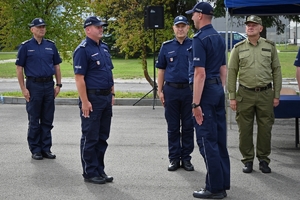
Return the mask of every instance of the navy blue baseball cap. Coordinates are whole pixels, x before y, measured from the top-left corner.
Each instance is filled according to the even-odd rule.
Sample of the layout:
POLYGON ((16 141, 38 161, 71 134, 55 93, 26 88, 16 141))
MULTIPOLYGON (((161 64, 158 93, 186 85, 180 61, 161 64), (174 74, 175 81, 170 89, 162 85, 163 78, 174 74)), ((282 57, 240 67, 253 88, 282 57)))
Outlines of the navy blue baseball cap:
POLYGON ((184 16, 180 16, 182 15, 175 17, 174 21, 174 25, 180 24, 181 23, 188 25, 189 23, 186 17, 184 16))
POLYGON ((42 26, 46 26, 46 25, 45 21, 41 18, 35 18, 35 20, 34 18, 30 24, 28 24, 31 29, 31 27, 42 26))
POLYGON ((193 7, 194 8, 185 12, 187 14, 191 14, 195 12, 199 12, 207 15, 213 15, 213 8, 209 3, 205 2, 200 2, 198 3, 193 7))
POLYGON ((92 17, 88 17, 85 21, 84 24, 84 28, 85 28, 91 25, 98 26, 105 26, 109 25, 107 23, 102 21, 99 17, 94 16, 90 16, 92 17))

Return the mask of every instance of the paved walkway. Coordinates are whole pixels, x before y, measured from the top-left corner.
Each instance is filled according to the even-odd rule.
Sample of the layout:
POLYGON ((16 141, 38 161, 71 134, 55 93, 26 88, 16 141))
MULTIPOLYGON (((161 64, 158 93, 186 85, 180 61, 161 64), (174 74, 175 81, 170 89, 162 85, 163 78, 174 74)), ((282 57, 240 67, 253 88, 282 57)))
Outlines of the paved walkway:
POLYGON ((16 59, 8 59, 6 60, 0 60, 0 64, 3 63, 11 63, 16 61, 16 59))
MULTIPOLYGON (((147 96, 148 92, 152 93, 152 88, 148 82, 144 79, 115 79, 115 91, 130 92, 139 92, 143 93, 147 96)), ((141 95, 141 98, 129 99, 124 99, 116 98, 116 105, 134 105, 132 104, 140 105, 153 105, 153 103, 156 105, 161 105, 159 101, 156 98, 155 100, 147 98, 143 98, 144 95, 141 95), (137 103, 135 102, 140 101, 137 103)), ((11 91, 20 91, 19 85, 17 79, 15 78, 6 79, 0 78, 0 94, 4 92, 11 91)), ((62 81, 63 86, 61 91, 77 91, 74 78, 63 78, 62 81)), ((289 87, 294 89, 298 92, 298 87, 295 79, 283 79, 283 87, 289 87)), ((70 104, 72 105, 77 104, 77 99, 63 98, 57 98, 56 101, 57 104, 70 104)), ((24 98, 17 98, 5 97, 5 103, 21 104, 25 102, 24 98)))

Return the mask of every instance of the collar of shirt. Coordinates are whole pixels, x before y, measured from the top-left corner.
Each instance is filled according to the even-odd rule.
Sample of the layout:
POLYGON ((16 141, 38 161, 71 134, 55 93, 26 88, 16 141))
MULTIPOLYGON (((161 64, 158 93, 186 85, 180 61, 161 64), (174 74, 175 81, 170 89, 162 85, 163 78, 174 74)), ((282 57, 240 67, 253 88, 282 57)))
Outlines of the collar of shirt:
MULTIPOLYGON (((38 45, 38 42, 33 36, 31 40, 31 41, 37 43, 38 45)), ((43 38, 42 37, 41 44, 43 43, 45 39, 43 38)))
POLYGON ((204 26, 197 31, 202 31, 208 29, 213 28, 212 24, 208 24, 204 26))
MULTIPOLYGON (((260 36, 257 42, 257 45, 261 43, 262 42, 262 38, 260 36)), ((252 44, 249 40, 249 38, 246 38, 246 41, 247 43, 252 45, 252 44)))
POLYGON ((88 37, 86 37, 86 42, 93 45, 100 46, 102 42, 103 41, 99 40, 99 45, 96 43, 98 42, 96 42, 90 38, 88 37))
MULTIPOLYGON (((184 43, 191 38, 188 38, 188 36, 185 36, 187 37, 183 40, 183 44, 184 43)), ((173 41, 175 41, 179 43, 181 43, 177 40, 176 36, 173 41)))

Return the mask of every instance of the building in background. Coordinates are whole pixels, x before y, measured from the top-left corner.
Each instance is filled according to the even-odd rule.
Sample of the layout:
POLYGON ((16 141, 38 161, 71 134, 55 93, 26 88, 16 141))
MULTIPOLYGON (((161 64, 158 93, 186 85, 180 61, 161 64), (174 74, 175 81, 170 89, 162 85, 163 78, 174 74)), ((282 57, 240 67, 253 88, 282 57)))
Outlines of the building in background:
MULTIPOLYGON (((282 17, 281 18, 282 22, 286 24, 285 32, 282 34, 278 35, 276 32, 276 27, 267 28, 267 39, 268 39, 278 44, 295 44, 300 45, 300 23, 296 24, 295 22, 289 22, 289 20, 282 17)), ((214 18, 212 22, 212 24, 217 31, 226 31, 226 25, 228 26, 227 30, 230 31, 234 31, 238 32, 242 34, 245 34, 245 27, 243 21, 244 20, 239 20, 234 17, 232 18, 229 17, 229 20, 226 24, 226 19, 224 18, 214 18)))
POLYGON ((289 31, 289 43, 294 44, 298 44, 296 45, 300 46, 300 23, 294 22, 292 20, 287 28, 289 31))

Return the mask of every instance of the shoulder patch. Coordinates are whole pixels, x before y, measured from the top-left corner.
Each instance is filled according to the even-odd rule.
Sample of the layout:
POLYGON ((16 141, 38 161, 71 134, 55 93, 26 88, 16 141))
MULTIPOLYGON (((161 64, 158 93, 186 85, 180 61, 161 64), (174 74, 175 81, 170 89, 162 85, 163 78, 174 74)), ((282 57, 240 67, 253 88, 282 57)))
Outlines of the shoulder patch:
POLYGON ((275 46, 275 43, 273 41, 266 39, 265 42, 266 42, 274 46, 275 46))
POLYGON ((246 39, 242 40, 244 41, 239 42, 233 46, 236 47, 240 46, 240 45, 245 43, 246 41, 246 39))
POLYGON ((46 40, 48 41, 54 44, 55 44, 55 42, 51 40, 47 39, 46 40))
POLYGON ((31 40, 27 40, 25 41, 24 41, 20 44, 25 44, 29 42, 31 40))

